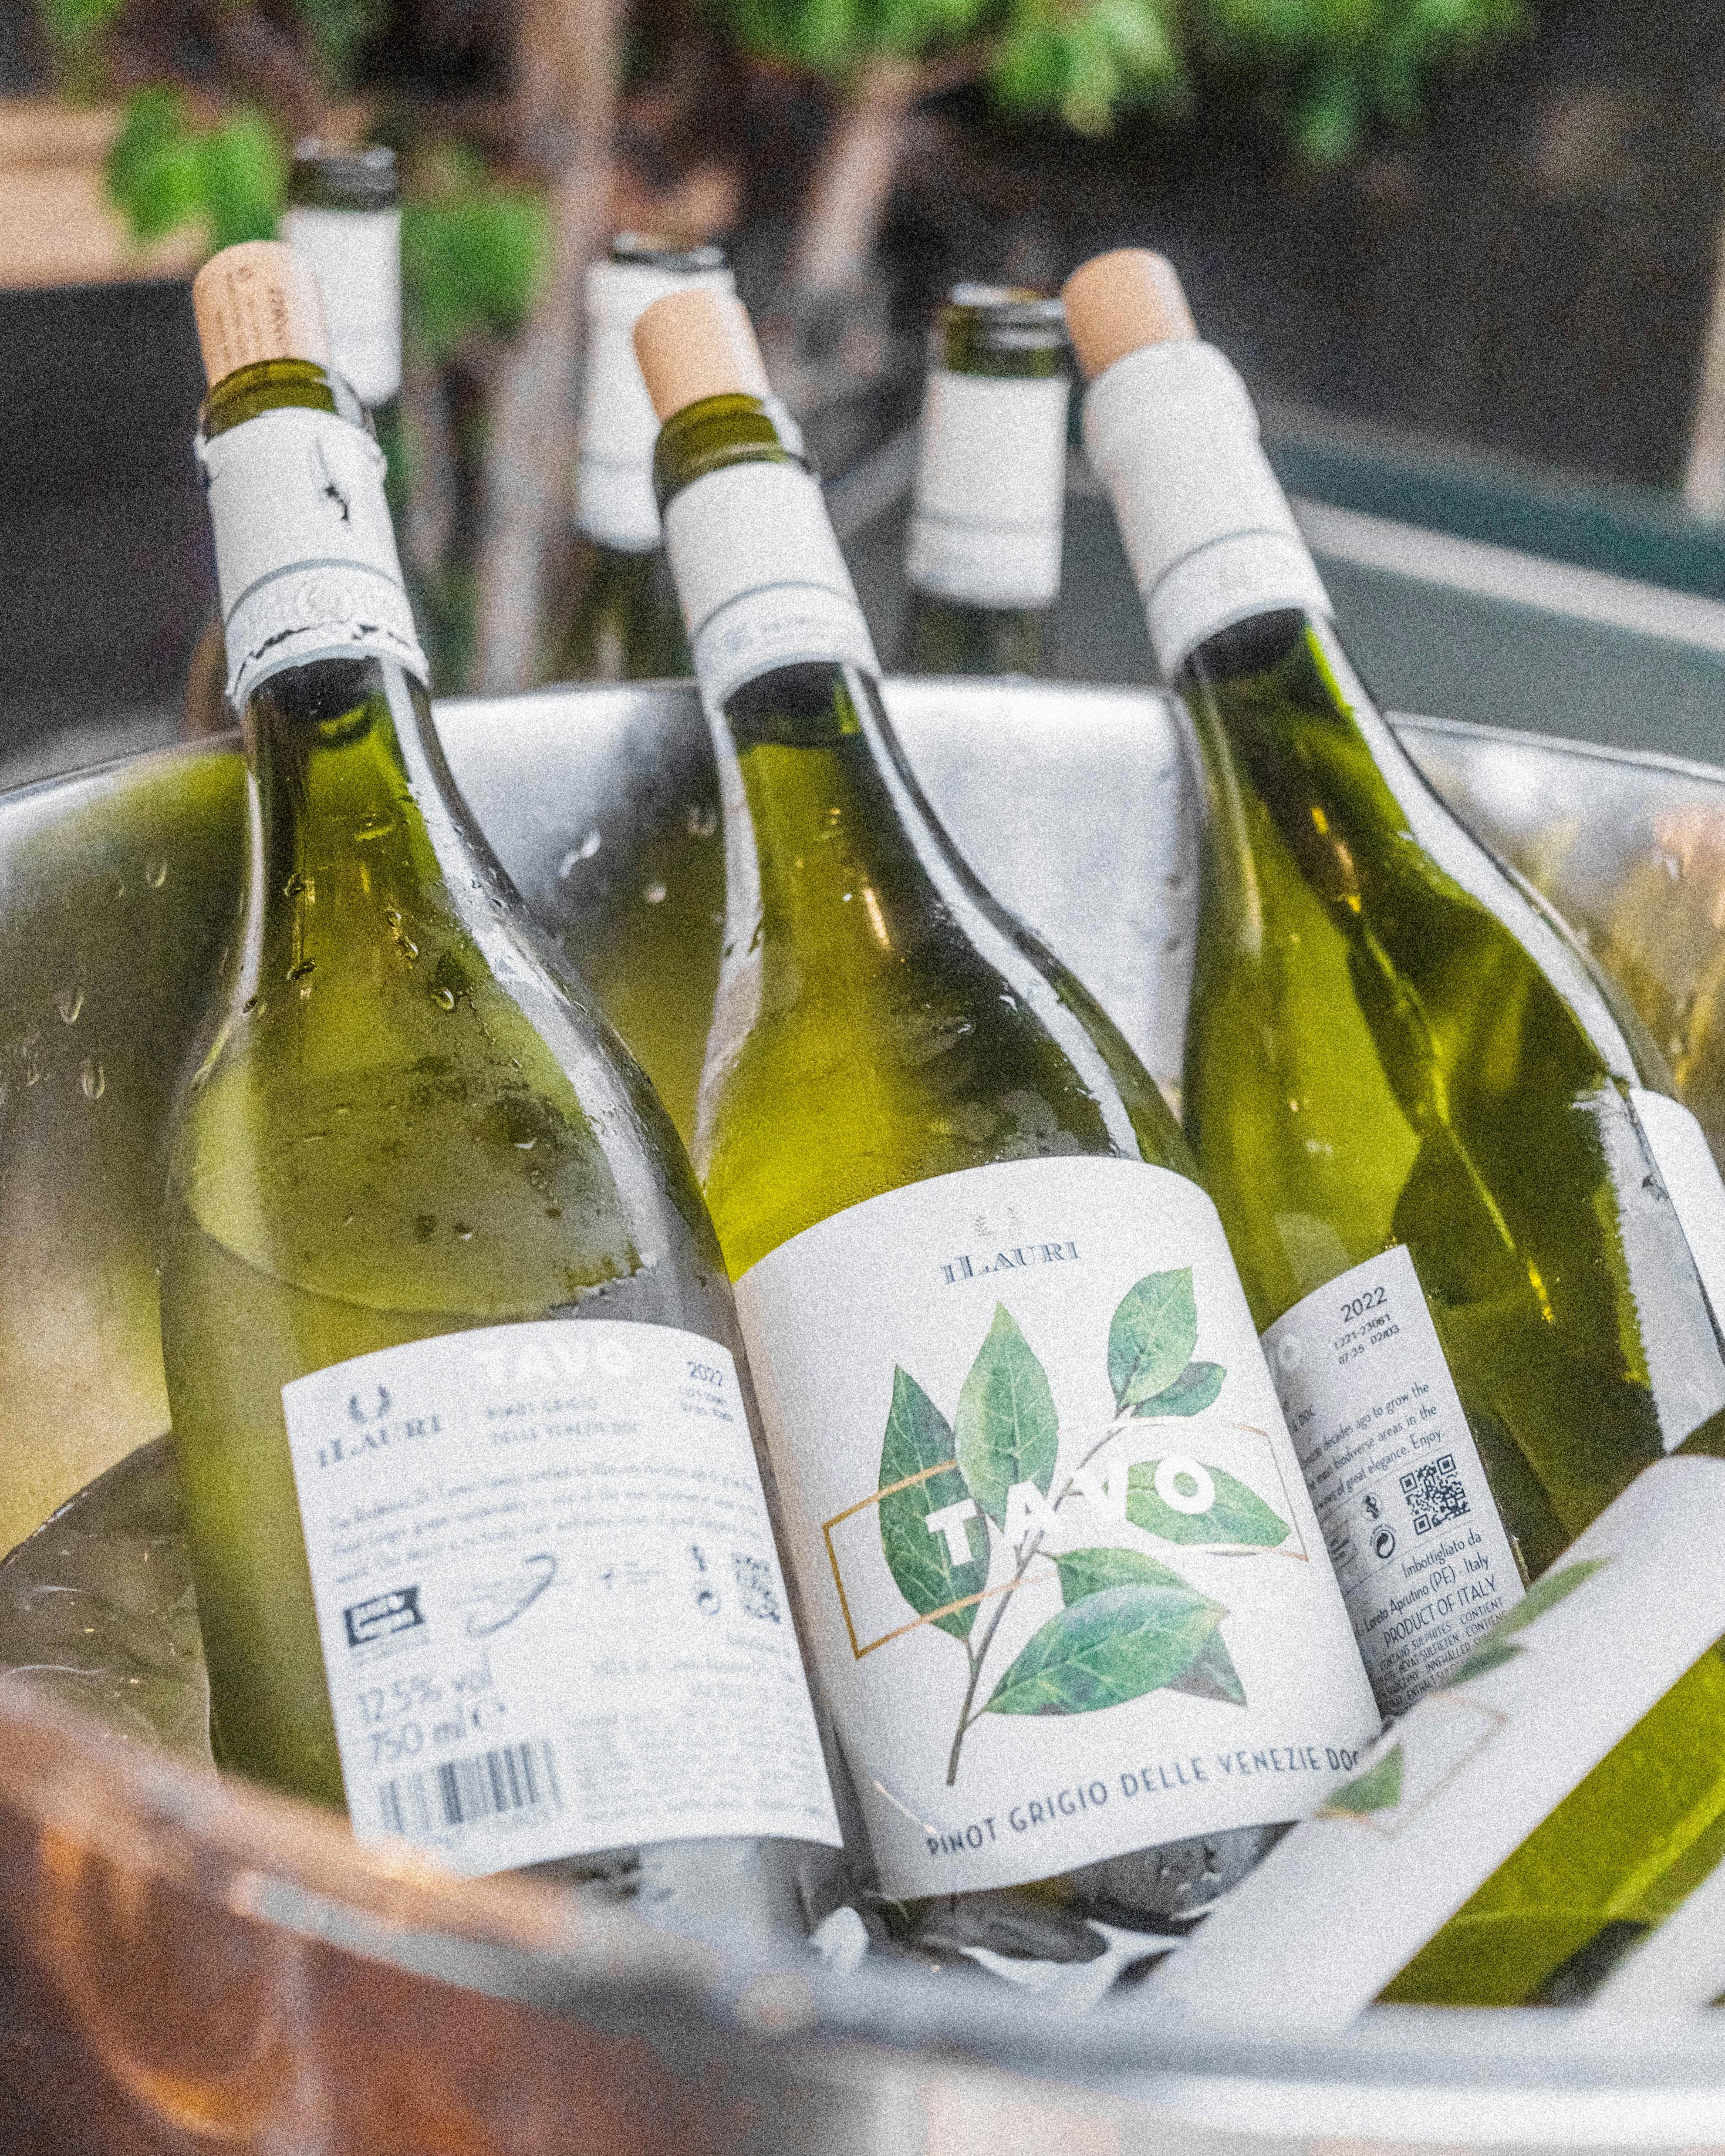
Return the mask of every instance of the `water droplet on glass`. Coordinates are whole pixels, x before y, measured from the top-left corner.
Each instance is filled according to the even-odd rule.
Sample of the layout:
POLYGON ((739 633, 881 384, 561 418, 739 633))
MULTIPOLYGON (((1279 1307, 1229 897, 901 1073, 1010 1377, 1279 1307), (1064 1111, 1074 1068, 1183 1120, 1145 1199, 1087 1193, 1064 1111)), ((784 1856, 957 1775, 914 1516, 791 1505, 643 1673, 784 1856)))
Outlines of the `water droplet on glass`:
POLYGON ((465 1243, 471 1240, 474 1234, 472 1228, 464 1224, 458 1222, 454 1224, 454 1230, 456 1239, 465 1243))
POLYGON ((160 890, 165 883, 167 874, 167 864, 165 859, 146 858, 144 872, 149 888, 160 890))
POLYGON ((84 1005, 84 992, 81 986, 74 985, 58 991, 55 998, 56 1008, 63 1022, 69 1025, 76 1023, 84 1005))
POLYGON ((565 853, 558 865, 557 875, 560 880, 567 880, 579 864, 593 859, 600 850, 603 837, 596 827, 588 832, 579 844, 565 853))
POLYGON ((657 905, 662 903, 667 896, 667 887, 663 881, 655 880, 644 887, 643 896, 648 905, 657 905))
POLYGON ((41 1073, 38 1055, 38 1034, 33 1032, 19 1045, 18 1057, 25 1084, 33 1087, 40 1081, 41 1073))
POLYGON ((716 807, 709 803, 691 803, 686 812, 686 827, 691 835, 704 838, 712 835, 716 828, 717 818, 716 807))
POLYGON ((437 1224, 436 1216, 427 1214, 422 1214, 415 1216, 413 1223, 413 1231, 416 1240, 423 1242, 429 1240, 435 1230, 437 1224))
POLYGON ((99 1058, 92 1056, 85 1058, 80 1069, 80 1086, 86 1098, 93 1101, 101 1097, 105 1091, 105 1079, 102 1063, 99 1058))
POLYGON ((552 1204, 544 1209, 547 1219, 557 1219, 562 1218, 562 1207, 552 1204))
POLYGON ((456 998, 454 992, 446 987, 438 987, 432 991, 433 998, 439 1007, 446 1011, 453 1011, 455 1007, 456 998))
POLYGON ((536 1143, 536 1137, 530 1136, 526 1137, 516 1139, 512 1142, 516 1147, 525 1152, 532 1150, 536 1143))
POLYGON ((292 981, 301 981, 314 973, 316 962, 305 958, 288 968, 286 978, 292 981))
POLYGON ((259 994, 254 993, 245 999, 242 1006, 243 1014, 249 1014, 261 1007, 262 998, 259 994))
POLYGON ((357 841, 365 842, 386 835, 394 828, 393 819, 377 811, 367 815, 354 827, 353 836, 357 841))
POLYGON ((342 1224, 344 1227, 350 1227, 353 1225, 357 1216, 354 1213, 349 1212, 344 1215, 342 1224))
POLYGON ((312 890, 311 880, 301 873, 297 872, 289 877, 284 886, 284 895, 290 897, 302 896, 312 890))

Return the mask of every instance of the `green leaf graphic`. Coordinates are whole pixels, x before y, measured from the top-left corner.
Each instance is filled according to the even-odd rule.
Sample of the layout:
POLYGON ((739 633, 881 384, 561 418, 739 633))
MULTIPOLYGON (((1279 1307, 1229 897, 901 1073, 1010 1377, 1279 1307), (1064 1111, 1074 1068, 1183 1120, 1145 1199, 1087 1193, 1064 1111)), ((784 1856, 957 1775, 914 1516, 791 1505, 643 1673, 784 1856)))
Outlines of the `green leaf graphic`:
POLYGON ((1187 1365, 1173 1383, 1162 1391, 1137 1403, 1131 1410, 1135 1417, 1168 1416, 1190 1416, 1209 1409, 1219 1394, 1225 1378, 1225 1366, 1194 1358, 1187 1365))
POLYGON ((1183 1587, 1140 1583, 1104 1589, 1058 1612, 1035 1633, 999 1682, 983 1712, 1014 1715, 1068 1714, 1093 1712, 1142 1697, 1187 1672, 1227 1611, 1222 1606, 1183 1587))
POLYGON ((1182 1676, 1168 1681, 1165 1689, 1243 1707, 1247 1703, 1245 1688, 1219 1630, 1207 1640, 1189 1669, 1182 1676))
MULTIPOLYGON (((1168 1567, 1136 1551, 1101 1547, 1054 1555, 1065 1604, 1070 1607, 1090 1594, 1113 1587, 1137 1584, 1185 1588, 1189 1584, 1168 1567)), ((1211 1634, 1186 1673, 1167 1680, 1163 1688, 1244 1706, 1247 1701, 1245 1690, 1219 1630, 1211 1634)))
POLYGON ((1292 1532, 1289 1524, 1241 1481, 1216 1466, 1205 1468, 1214 1486, 1215 1499, 1208 1510, 1199 1513, 1184 1512, 1166 1503, 1153 1487, 1159 1460, 1134 1464, 1128 1471, 1127 1517, 1133 1524, 1163 1539, 1179 1543, 1232 1543, 1245 1547, 1276 1548, 1292 1532))
POLYGON ((1404 1765, 1402 1748, 1398 1742, 1366 1772, 1332 1793, 1318 1811, 1317 1816, 1358 1816, 1396 1807, 1401 1802, 1404 1765))
POLYGON ((1052 1481, 1058 1445, 1057 1417, 1049 1378, 1014 1318, 1003 1305, 998 1305, 990 1331, 961 1389, 955 1422, 957 1460, 971 1494, 996 1522, 1004 1522, 1008 1492, 1014 1482, 1030 1481, 1045 1497, 1052 1481))
POLYGON ((1122 1298, 1111 1322, 1107 1355, 1108 1373, 1119 1414, 1168 1389, 1188 1365, 1197 1340, 1197 1313, 1190 1267, 1144 1276, 1122 1298))
POLYGON ((1069 1607, 1091 1594, 1114 1587, 1140 1584, 1176 1587, 1190 1590, 1188 1583, 1165 1564, 1135 1551, 1115 1548, 1095 1548, 1058 1553, 1048 1553, 1059 1572, 1063 1602, 1069 1607))
POLYGON ((1545 1574, 1529 1589, 1521 1601, 1491 1629, 1445 1681, 1447 1686, 1461 1683, 1501 1666, 1519 1655, 1524 1649, 1510 1636, 1525 1628, 1563 1600, 1610 1561, 1607 1558, 1580 1561, 1545 1574))
MULTIPOLYGON (((917 1614, 926 1615, 968 1595, 979 1594, 986 1584, 990 1562, 987 1523, 978 1517, 962 1523, 973 1556, 969 1563, 954 1563, 946 1533, 928 1532, 927 1517, 969 1496, 956 1465, 902 1489, 891 1486, 955 1459, 952 1430, 918 1383, 901 1368, 895 1368, 891 1404, 886 1427, 878 1487, 892 1494, 882 1496, 877 1507, 883 1552, 899 1590, 917 1614)), ((978 1606, 973 1603, 933 1620, 937 1627, 962 1640, 968 1636, 978 1606)))

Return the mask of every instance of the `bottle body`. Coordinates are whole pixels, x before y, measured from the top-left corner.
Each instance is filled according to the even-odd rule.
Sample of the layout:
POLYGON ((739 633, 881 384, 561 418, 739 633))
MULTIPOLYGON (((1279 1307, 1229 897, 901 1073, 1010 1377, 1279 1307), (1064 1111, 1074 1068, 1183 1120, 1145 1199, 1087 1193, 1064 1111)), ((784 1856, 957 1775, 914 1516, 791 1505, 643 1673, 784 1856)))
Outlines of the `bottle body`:
POLYGON ((1189 1135, 1228 1229, 1382 1707, 1399 1713, 1446 1674, 1607 1502, 1725 1403, 1725 1360, 1681 1214, 1716 1203, 1717 1172, 1696 1173, 1686 1112, 1666 1096, 1651 1048, 1552 916, 1460 827, 1419 776, 1349 667, 1330 624, 1327 601, 1260 449, 1244 389, 1211 347, 1177 341, 1136 351, 1095 380, 1086 418, 1094 456, 1112 485, 1162 663, 1189 721, 1207 808, 1199 928, 1183 1098, 1189 1135))
POLYGON ((1068 386, 1063 317, 1059 301, 1015 289, 959 285, 940 312, 934 326, 905 565, 910 600, 902 662, 913 673, 1045 673, 1051 660, 1052 612, 1059 590, 1068 386))
POLYGON ((1092 999, 975 881, 931 814, 886 715, 872 652, 814 484, 752 397, 696 403, 666 425, 657 454, 670 550, 714 728, 725 802, 727 907, 720 991, 697 1115, 696 1158, 737 1291, 817 1655, 860 1796, 883 1891, 922 1940, 1083 1958, 1086 1915, 1178 1916, 1232 1883, 1281 1821, 1316 1802, 1375 1717, 1215 1219, 1158 1091, 1092 999), (1276 1699, 1309 1740, 1250 1787, 1251 1731, 1276 1699), (1277 1650, 1290 1629, 1302 1639, 1302 1666, 1277 1650))
POLYGON ((182 1097, 172 1152, 162 1281, 164 1351, 222 1763, 346 1808, 363 1839, 404 1835, 469 1872, 547 1865, 634 1897, 649 1915, 695 1929, 806 1924, 832 1899, 837 1831, 749 1423, 750 1404, 721 1260, 680 1147, 645 1081, 536 932, 460 805, 435 742, 421 668, 377 633, 381 543, 363 560, 367 523, 388 530, 372 451, 345 470, 335 413, 249 410, 237 376, 213 392, 207 458, 229 623, 256 640, 234 649, 251 776, 252 872, 223 1005, 182 1097), (233 527, 292 494, 283 475, 311 474, 291 508, 314 516, 333 464, 346 562, 282 570, 249 586, 270 542, 233 527), (252 607, 288 587, 289 649, 252 607))

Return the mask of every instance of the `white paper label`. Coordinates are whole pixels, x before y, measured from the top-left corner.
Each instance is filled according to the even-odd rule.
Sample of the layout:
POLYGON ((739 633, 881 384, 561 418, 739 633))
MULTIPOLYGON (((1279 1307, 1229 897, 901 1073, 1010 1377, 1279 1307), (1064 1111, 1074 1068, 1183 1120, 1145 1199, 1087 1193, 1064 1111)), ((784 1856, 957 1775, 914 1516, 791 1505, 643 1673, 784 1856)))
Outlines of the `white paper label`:
POLYGON ((1196 645, 1235 622, 1282 608, 1330 614, 1328 597, 1260 441, 1256 412, 1236 372, 1220 352, 1199 341, 1174 341, 1143 348, 1117 361, 1091 383, 1084 403, 1084 433, 1091 461, 1114 501, 1123 540, 1147 611, 1152 643, 1164 677, 1172 679, 1196 645))
POLYGON ((675 1328, 609 1321, 540 1321, 467 1332, 375 1352, 290 1383, 282 1394, 350 1815, 360 1840, 407 1836, 469 1876, 614 1847, 694 1838, 774 1836, 840 1845, 814 1717, 732 1358, 721 1345, 675 1328))
POLYGON ((1513 1547, 1501 1520, 1409 1251, 1400 1245, 1344 1272, 1301 1301, 1264 1333, 1263 1346, 1378 1702, 1387 1717, 1400 1714, 1445 1676, 1524 1592, 1513 1547))
POLYGON ((394 208, 360 211, 295 205, 280 218, 280 238, 311 261, 323 294, 333 366, 345 377, 362 403, 374 408, 398 394, 402 378, 400 212, 394 208))
POLYGON ((700 288, 727 294, 735 288, 729 269, 677 273, 649 264, 604 262, 591 265, 586 280, 588 336, 577 490, 578 519, 582 529, 603 544, 624 552, 648 552, 659 545, 661 528, 652 485, 652 458, 660 426, 633 347, 633 326, 647 306, 673 292, 700 288))
POLYGON ((917 588, 960 603, 1002 608, 1046 607, 1059 591, 1069 384, 1065 377, 1011 380, 936 368, 928 378, 906 559, 906 577, 917 588))
POLYGON ((1716 1326, 1725 1332, 1725 1184, 1700 1124, 1689 1109, 1671 1096, 1636 1087, 1630 1096, 1652 1159, 1684 1234, 1716 1326))
POLYGON ((198 444, 211 508, 228 664, 228 697, 237 711, 269 674, 318 658, 378 655, 393 658, 425 682, 429 675, 403 586, 393 532, 383 491, 384 459, 368 434, 331 413, 291 407, 266 412, 198 444))
POLYGON ((808 661, 836 661, 879 672, 878 660, 816 480, 797 465, 750 463, 722 469, 690 483, 670 501, 665 520, 665 544, 702 693, 716 710, 743 683, 778 666, 808 661))
POLYGON ((1385 1733, 1354 1781, 1319 1815, 1291 1833, 1145 1983, 1142 2009, 1166 2037, 1187 2017, 1212 2034, 1228 2028, 1291 2029, 1312 2038, 1343 2030, 1725 1631, 1725 1463, 1698 1458, 1661 1461, 1643 1471, 1541 1578, 1472 1674, 1425 1698, 1385 1733))
POLYGON ((1140 1163, 1065 1156, 997 1164, 928 1179, 844 1211, 791 1240, 746 1272, 736 1290, 814 1645, 888 1894, 919 1896, 1014 1884, 1189 1835, 1302 1816, 1347 1776, 1379 1722, 1214 1206, 1189 1180, 1140 1163))

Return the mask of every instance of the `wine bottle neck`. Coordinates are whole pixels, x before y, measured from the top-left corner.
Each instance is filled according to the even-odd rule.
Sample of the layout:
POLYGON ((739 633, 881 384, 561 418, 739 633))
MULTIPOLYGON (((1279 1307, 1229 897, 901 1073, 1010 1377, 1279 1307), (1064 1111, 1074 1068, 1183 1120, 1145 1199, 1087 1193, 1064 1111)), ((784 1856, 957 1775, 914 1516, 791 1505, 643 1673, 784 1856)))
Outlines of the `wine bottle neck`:
POLYGON ((289 208, 280 219, 280 237, 312 263, 323 293, 333 367, 345 377, 367 409, 385 406, 399 394, 402 380, 401 249, 399 210, 394 207, 347 208, 300 203, 289 208))
POLYGON ((587 274, 586 301, 588 338, 577 489, 577 522, 584 534, 617 554, 650 552, 660 545, 660 521, 653 486, 653 457, 659 426, 631 342, 634 325, 648 305, 675 291, 704 288, 728 294, 733 288, 732 272, 721 263, 670 268, 657 261, 610 260, 593 264, 587 274))
POLYGON ((405 593, 384 489, 385 459, 355 407, 343 417, 344 385, 311 362, 282 360, 244 367, 217 384, 207 399, 198 445, 213 526, 218 583, 228 654, 228 698, 239 710, 272 674, 317 660, 368 654, 396 662, 422 683, 429 679, 405 593))
POLYGON ((721 711, 743 686, 778 670, 807 665, 848 665, 878 680, 880 664, 816 480, 799 451, 786 439, 783 421, 761 398, 737 393, 704 398, 678 413, 663 427, 655 453, 655 477, 664 515, 665 544, 701 688, 711 708, 721 711))
POLYGON ((1059 592, 1069 385, 1064 373, 1014 377, 936 367, 928 375, 911 519, 907 528, 905 562, 906 578, 917 591, 960 604, 1004 610, 1047 609, 1059 592))
POLYGON ((1328 618, 1332 610, 1321 579, 1261 445, 1255 411, 1238 374, 1219 351, 1197 341, 1173 341, 1133 351, 1098 375, 1086 395, 1083 429, 1091 460, 1111 493, 1146 612, 1153 645, 1164 679, 1173 681, 1198 645, 1234 624, 1291 610, 1328 618))

